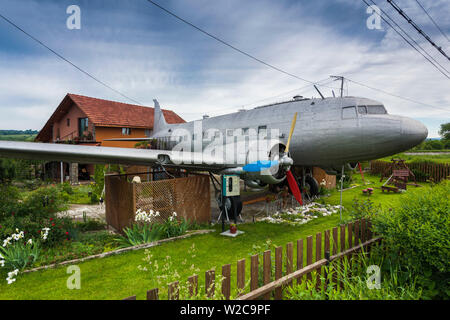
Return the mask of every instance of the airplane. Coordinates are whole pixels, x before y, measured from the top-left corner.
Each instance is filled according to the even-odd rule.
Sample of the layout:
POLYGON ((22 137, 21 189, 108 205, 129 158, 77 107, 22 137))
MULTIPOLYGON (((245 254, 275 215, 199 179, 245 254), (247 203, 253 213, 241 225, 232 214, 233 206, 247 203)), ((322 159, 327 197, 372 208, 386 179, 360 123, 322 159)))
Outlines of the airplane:
POLYGON ((0 141, 0 157, 4 157, 88 163, 159 166, 206 172, 222 175, 228 174, 237 175, 250 187, 275 186, 288 185, 290 190, 295 194, 300 190, 318 190, 318 184, 312 176, 312 167, 322 167, 327 173, 339 171, 345 164, 354 170, 358 162, 376 159, 405 151, 421 143, 428 135, 427 129, 421 122, 407 117, 389 114, 381 102, 361 97, 326 97, 320 98, 305 98, 297 96, 290 100, 214 117, 205 117, 201 120, 178 124, 167 124, 158 102, 154 100, 155 108, 153 133, 149 138, 108 139, 137 141, 152 140, 156 142, 157 149, 138 149, 25 142, 0 141), (291 167, 297 168, 297 176, 293 176, 291 167))

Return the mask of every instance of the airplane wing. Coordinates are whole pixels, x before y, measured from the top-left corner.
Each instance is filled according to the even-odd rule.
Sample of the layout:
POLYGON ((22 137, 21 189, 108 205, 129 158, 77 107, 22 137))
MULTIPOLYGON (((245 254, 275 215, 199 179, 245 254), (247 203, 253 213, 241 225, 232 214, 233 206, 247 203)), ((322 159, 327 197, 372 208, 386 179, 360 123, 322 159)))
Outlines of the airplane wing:
POLYGON ((28 142, 0 141, 0 157, 16 158, 36 160, 63 161, 69 162, 111 164, 138 165, 143 165, 147 166, 158 163, 170 166, 176 166, 182 168, 193 168, 201 170, 215 170, 231 166, 224 165, 222 159, 209 156, 200 153, 146 149, 89 146, 65 144, 42 143, 28 142))

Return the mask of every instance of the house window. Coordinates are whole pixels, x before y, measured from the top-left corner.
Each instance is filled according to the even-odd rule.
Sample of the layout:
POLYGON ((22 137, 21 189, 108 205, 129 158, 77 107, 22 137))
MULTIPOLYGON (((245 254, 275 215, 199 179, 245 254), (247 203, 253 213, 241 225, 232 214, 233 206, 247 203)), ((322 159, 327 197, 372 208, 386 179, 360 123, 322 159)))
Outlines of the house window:
POLYGON ((88 130, 88 118, 80 118, 78 119, 79 129, 79 135, 80 137, 84 135, 84 132, 88 130))
POLYGON ((67 126, 70 127, 70 118, 67 118, 67 126))
POLYGON ((356 112, 356 108, 355 106, 351 106, 349 107, 344 107, 342 110, 342 119, 355 119, 357 117, 356 112))
POLYGON ((145 129, 145 135, 146 137, 150 137, 152 133, 152 130, 150 129, 145 129))
POLYGON ((130 135, 131 133, 131 128, 122 128, 122 135, 130 135))
POLYGON ((248 128, 243 128, 242 131, 242 135, 245 135, 243 136, 248 135, 249 135, 249 128, 247 127, 248 128))

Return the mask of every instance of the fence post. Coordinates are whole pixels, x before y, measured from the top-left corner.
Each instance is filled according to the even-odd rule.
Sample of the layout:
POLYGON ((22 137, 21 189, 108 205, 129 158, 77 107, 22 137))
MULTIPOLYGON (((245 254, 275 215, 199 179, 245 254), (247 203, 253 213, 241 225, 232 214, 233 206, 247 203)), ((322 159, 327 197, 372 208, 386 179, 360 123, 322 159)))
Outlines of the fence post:
POLYGON ((171 283, 168 285, 168 300, 179 300, 179 283, 180 282, 176 281, 171 283))
MULTIPOLYGON (((263 278, 264 284, 268 284, 271 280, 271 252, 272 251, 268 250, 264 252, 263 259, 263 278)), ((268 293, 264 295, 264 300, 269 300, 271 296, 271 292, 268 293)))
MULTIPOLYGON (((320 260, 321 260, 322 256, 321 257, 322 249, 322 233, 320 232, 319 231, 316 235, 316 262, 320 260)), ((321 282, 320 277, 322 272, 322 268, 321 267, 317 269, 317 276, 316 289, 318 289, 320 288, 321 282)))
POLYGON ((198 275, 192 275, 194 276, 190 276, 188 279, 189 294, 192 298, 192 296, 196 296, 198 293, 198 275))
POLYGON ((158 288, 153 288, 155 289, 148 290, 147 293, 147 300, 157 300, 159 299, 158 294, 158 288))
POLYGON ((213 268, 212 270, 206 271, 205 274, 205 292, 208 298, 212 298, 214 296, 215 290, 215 271, 213 268))
MULTIPOLYGON (((326 293, 328 285, 329 285, 328 273, 328 269, 331 261, 330 258, 330 252, 331 251, 327 250, 325 252, 325 258, 327 261, 324 273, 325 281, 324 288, 324 292, 326 293)), ((328 301, 328 297, 325 293, 325 297, 328 301)))
POLYGON ((245 259, 242 259, 237 262, 237 283, 238 295, 242 295, 245 287, 245 259))
POLYGON ((223 278, 222 283, 222 293, 226 300, 228 300, 230 299, 231 291, 231 265, 229 264, 222 266, 222 274, 223 278))
MULTIPOLYGON (((312 264, 312 251, 313 243, 312 245, 313 239, 312 241, 312 236, 308 236, 307 239, 307 249, 306 266, 312 264)), ((312 273, 308 273, 307 275, 307 279, 310 280, 312 279, 311 274, 312 273)))
POLYGON ((256 290, 259 286, 259 257, 257 254, 251 256, 251 276, 250 289, 251 291, 256 290))
MULTIPOLYGON (((289 274, 293 272, 293 246, 292 242, 291 242, 286 245, 286 274, 289 274)), ((292 281, 287 285, 292 286, 293 282, 292 281)))
MULTIPOLYGON (((280 246, 276 248, 275 253, 275 280, 277 280, 282 277, 282 247, 280 246)), ((282 298, 282 288, 281 286, 275 289, 275 300, 281 300, 282 298)))
MULTIPOLYGON (((297 270, 299 270, 303 268, 303 239, 299 239, 298 241, 297 239, 297 270)), ((303 277, 299 277, 297 280, 297 284, 301 284, 302 278, 303 277)))

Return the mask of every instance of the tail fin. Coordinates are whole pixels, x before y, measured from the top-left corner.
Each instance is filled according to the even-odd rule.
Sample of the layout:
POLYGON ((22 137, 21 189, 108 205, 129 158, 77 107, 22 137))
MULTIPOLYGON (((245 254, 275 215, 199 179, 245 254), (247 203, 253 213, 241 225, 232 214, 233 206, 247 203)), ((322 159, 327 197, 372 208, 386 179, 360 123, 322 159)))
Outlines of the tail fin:
POLYGON ((155 98, 154 101, 154 119, 153 132, 155 133, 160 131, 167 127, 167 123, 164 117, 164 115, 160 107, 159 103, 155 98))

